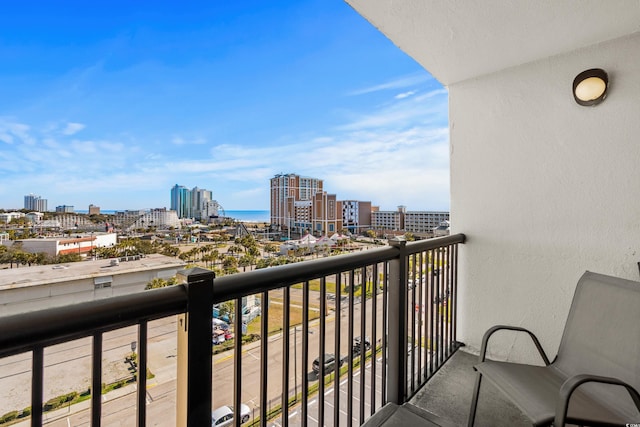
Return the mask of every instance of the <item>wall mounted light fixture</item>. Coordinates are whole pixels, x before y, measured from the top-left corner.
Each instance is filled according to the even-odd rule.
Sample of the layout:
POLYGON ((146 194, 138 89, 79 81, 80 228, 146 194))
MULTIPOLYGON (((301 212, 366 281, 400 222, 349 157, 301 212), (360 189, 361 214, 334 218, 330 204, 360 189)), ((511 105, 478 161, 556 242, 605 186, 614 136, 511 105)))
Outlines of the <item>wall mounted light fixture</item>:
POLYGON ((608 83, 608 75, 603 69, 589 69, 577 75, 573 82, 573 93, 575 101, 580 105, 585 106, 590 106, 597 105, 605 99, 607 93, 608 83))

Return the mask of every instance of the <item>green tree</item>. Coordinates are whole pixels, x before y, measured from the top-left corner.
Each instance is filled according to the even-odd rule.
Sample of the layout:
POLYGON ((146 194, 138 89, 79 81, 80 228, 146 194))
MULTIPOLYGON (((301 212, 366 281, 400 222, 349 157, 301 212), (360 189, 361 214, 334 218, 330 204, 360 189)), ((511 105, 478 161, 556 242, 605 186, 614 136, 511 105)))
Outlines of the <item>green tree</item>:
POLYGON ((256 262, 256 257, 252 256, 248 254, 244 254, 239 260, 238 265, 243 268, 243 271, 246 271, 246 267, 248 267, 255 264, 256 262))
POLYGON ((270 254, 271 254, 275 253, 279 251, 279 249, 278 245, 271 243, 269 243, 264 246, 264 251, 270 254))
POLYGON ((232 321, 234 320, 235 308, 235 301, 231 300, 223 302, 219 306, 219 310, 221 317, 227 317, 232 321))
POLYGON ((174 285, 177 283, 177 279, 174 277, 168 278, 170 279, 155 278, 148 282, 146 286, 145 285, 145 290, 151 289, 155 289, 174 285))
POLYGON ((56 263, 60 263, 77 262, 82 260, 82 258, 80 254, 76 253, 69 253, 71 254, 66 254, 58 255, 56 262, 56 263))
POLYGON ((235 257, 231 256, 226 256, 223 261, 223 269, 225 274, 233 274, 238 272, 237 268, 238 266, 238 261, 235 257))

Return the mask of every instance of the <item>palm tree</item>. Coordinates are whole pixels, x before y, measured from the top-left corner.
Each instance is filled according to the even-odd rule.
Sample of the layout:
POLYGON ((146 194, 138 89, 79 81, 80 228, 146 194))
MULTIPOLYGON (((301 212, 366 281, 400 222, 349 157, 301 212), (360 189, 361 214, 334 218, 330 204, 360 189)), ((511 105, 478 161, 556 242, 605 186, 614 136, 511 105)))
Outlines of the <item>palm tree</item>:
POLYGON ((279 249, 277 245, 272 243, 269 243, 264 246, 264 251, 271 254, 278 252, 279 249))
POLYGON ((257 262, 255 257, 248 254, 244 254, 240 259, 238 265, 241 267, 243 267, 243 271, 246 271, 246 267, 253 265, 257 262))
POLYGON ((226 256, 223 262, 223 266, 225 274, 233 274, 238 272, 237 268, 238 264, 238 260, 235 257, 231 256, 226 256))

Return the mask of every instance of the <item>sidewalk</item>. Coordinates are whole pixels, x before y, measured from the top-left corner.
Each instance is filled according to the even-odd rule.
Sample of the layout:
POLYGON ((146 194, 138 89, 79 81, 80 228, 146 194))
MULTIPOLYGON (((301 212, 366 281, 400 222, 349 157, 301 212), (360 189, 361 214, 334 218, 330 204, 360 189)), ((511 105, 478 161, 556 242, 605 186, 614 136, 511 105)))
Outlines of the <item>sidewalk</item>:
MULTIPOLYGON (((82 402, 52 411, 47 412, 43 414, 43 425, 64 419, 72 414, 91 410, 91 398, 82 402)), ((103 404, 108 401, 116 399, 136 392, 137 388, 137 384, 132 384, 116 389, 102 396, 103 404)), ((12 427, 31 427, 31 418, 26 418, 25 420, 18 423, 13 424, 12 427)))

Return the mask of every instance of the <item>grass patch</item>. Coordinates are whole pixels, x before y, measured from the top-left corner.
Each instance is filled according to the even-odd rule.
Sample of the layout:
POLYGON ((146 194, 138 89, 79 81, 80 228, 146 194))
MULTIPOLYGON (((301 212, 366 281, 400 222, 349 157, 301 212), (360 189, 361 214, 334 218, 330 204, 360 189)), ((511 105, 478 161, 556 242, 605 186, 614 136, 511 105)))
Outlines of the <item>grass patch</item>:
MULTIPOLYGON (((312 291, 320 292, 321 283, 320 279, 315 279, 310 281, 309 282, 309 290, 312 291)), ((326 286, 326 293, 335 293, 336 289, 336 285, 335 280, 328 280, 328 278, 325 282, 326 286)), ((303 284, 299 283, 292 286, 292 288, 299 289, 303 289, 303 284)))
MULTIPOLYGON (((282 321, 284 317, 284 306, 280 304, 269 304, 268 313, 268 334, 272 334, 282 330, 282 321)), ((291 306, 290 309, 290 326, 298 325, 302 323, 303 311, 301 307, 291 306)), ((262 316, 258 316, 247 325, 247 334, 261 334, 261 320, 262 316)), ((309 310, 309 320, 313 320, 319 318, 319 311, 313 310, 309 310)))
MULTIPOLYGON (((235 338, 231 338, 233 339, 225 340, 223 343, 214 345, 213 346, 212 354, 217 354, 225 351, 235 349, 235 338)), ((242 336, 242 343, 245 344, 250 343, 256 341, 260 339, 260 335, 256 333, 248 333, 243 335, 242 336)))

